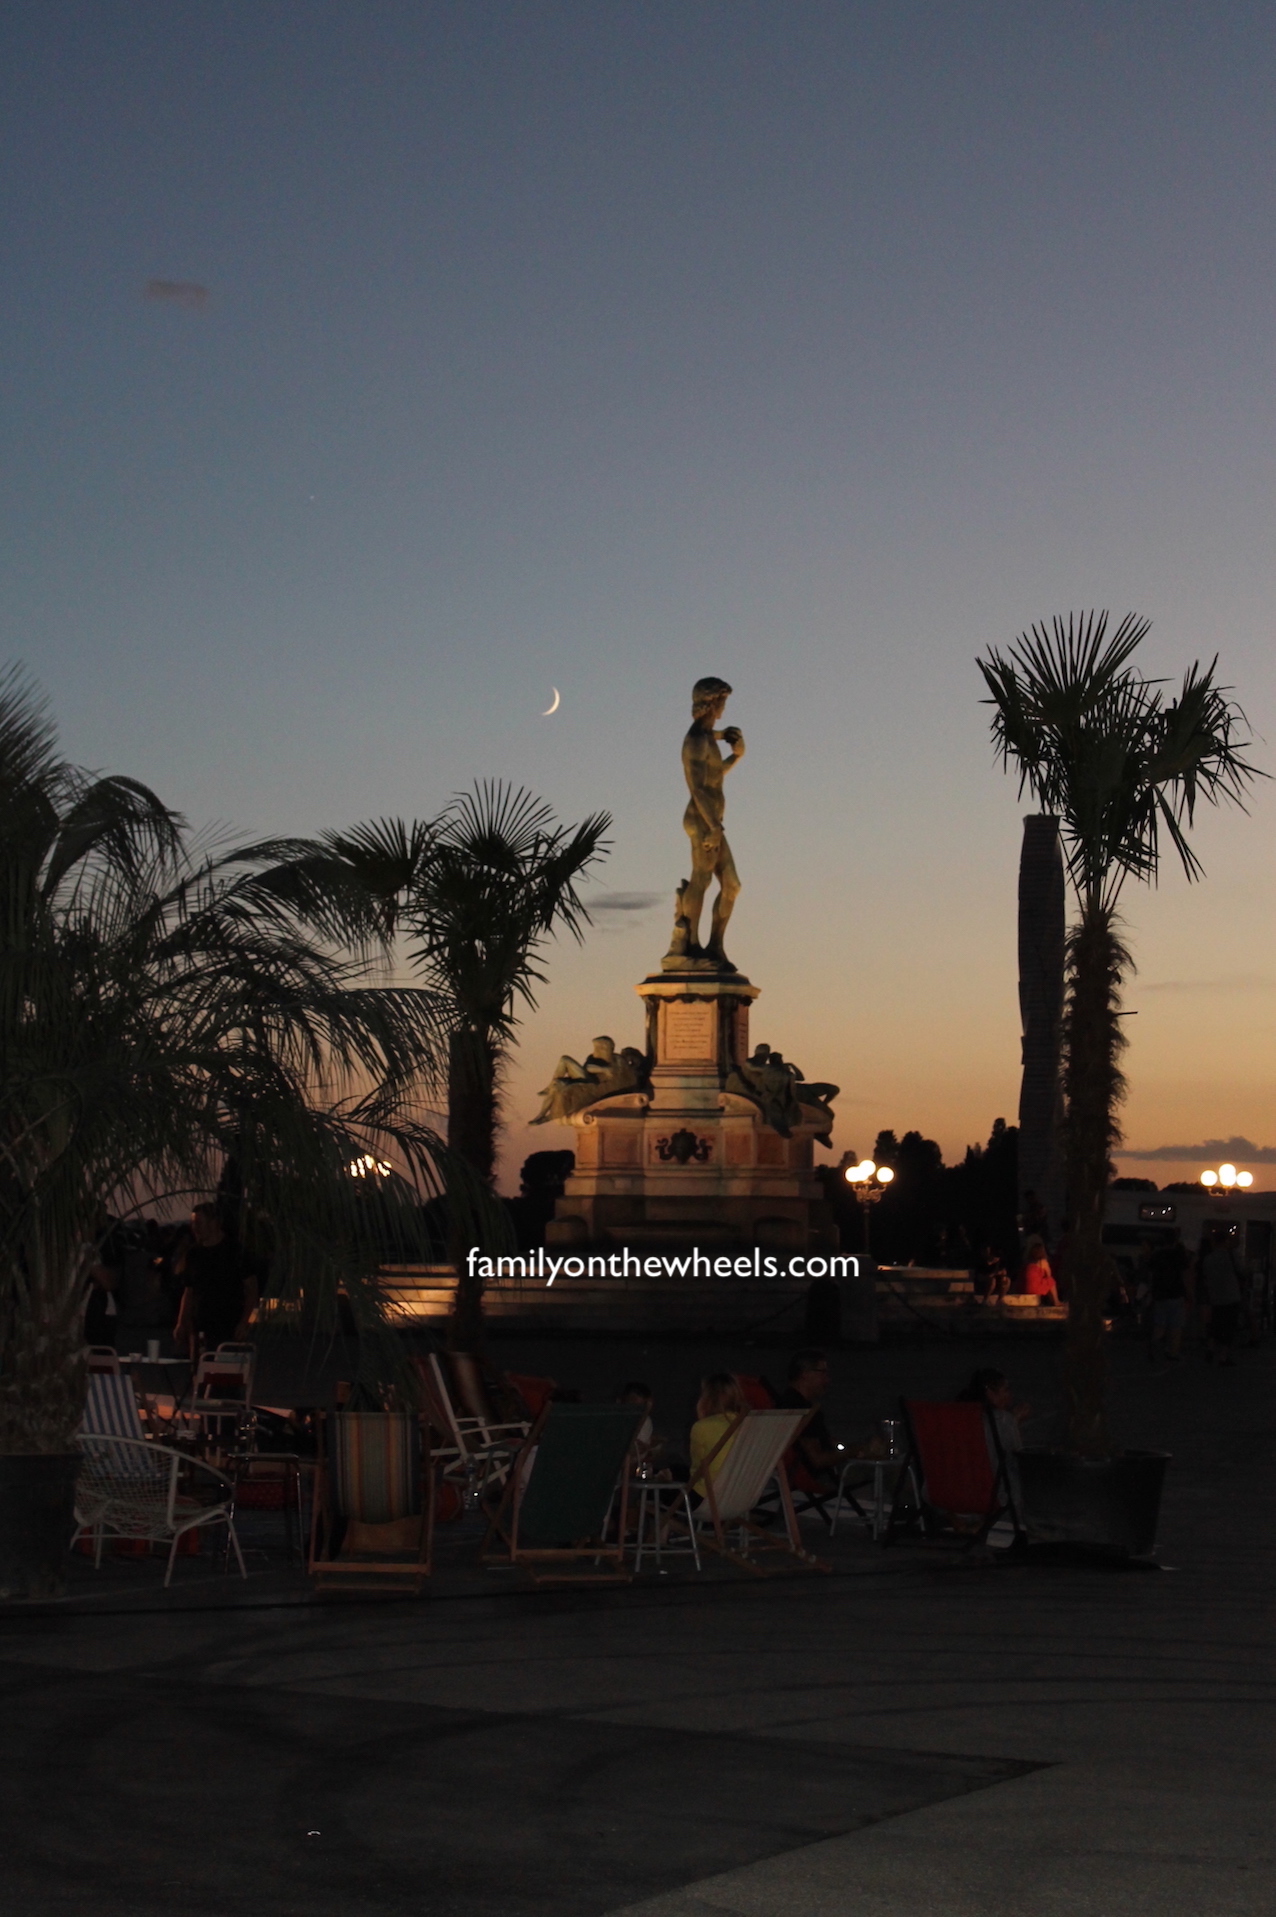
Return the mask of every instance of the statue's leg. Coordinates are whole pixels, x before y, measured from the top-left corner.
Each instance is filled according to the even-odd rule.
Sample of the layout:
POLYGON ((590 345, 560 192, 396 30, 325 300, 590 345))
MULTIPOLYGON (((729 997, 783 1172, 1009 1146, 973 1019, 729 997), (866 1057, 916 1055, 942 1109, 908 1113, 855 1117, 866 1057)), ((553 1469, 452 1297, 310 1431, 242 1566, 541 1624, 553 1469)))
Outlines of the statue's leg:
POLYGON ((699 928, 704 899, 714 872, 715 859, 704 848, 703 837, 689 830, 691 840, 692 866, 691 876, 682 892, 682 914, 687 921, 689 933, 688 948, 693 956, 699 947, 699 928))
POLYGON ((710 941, 707 950, 708 955, 726 963, 724 944, 725 930, 741 887, 729 846, 724 837, 715 870, 719 881, 719 890, 713 906, 710 941))

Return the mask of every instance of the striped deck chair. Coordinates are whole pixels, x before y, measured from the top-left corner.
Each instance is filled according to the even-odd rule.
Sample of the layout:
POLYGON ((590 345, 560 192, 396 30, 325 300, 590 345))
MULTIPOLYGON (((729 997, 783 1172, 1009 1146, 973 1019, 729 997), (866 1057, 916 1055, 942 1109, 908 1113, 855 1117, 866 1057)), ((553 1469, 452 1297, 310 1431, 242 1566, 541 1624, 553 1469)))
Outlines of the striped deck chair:
MULTIPOLYGON (((732 1562, 761 1576, 765 1569, 754 1561, 750 1552, 757 1549, 778 1552, 810 1569, 828 1572, 832 1567, 802 1547, 783 1457, 813 1413, 813 1409, 759 1408, 740 1413, 691 1477, 688 1489, 702 1498, 691 1519, 703 1545, 732 1562), (783 1532, 757 1523, 751 1514, 772 1482, 778 1487, 783 1532), (738 1542, 733 1548, 729 1537, 734 1531, 738 1542), (717 1471, 709 1470, 717 1459, 717 1471)), ((686 1530, 686 1521, 673 1510, 669 1518, 671 1527, 686 1530)))
POLYGON ((311 1535, 309 1569, 320 1589, 363 1583, 389 1588, 393 1584, 417 1594, 432 1571, 434 1501, 428 1430, 417 1413, 397 1412, 338 1412, 321 1415, 311 1535))
POLYGON ((147 1435, 143 1427, 140 1408, 131 1377, 117 1372, 91 1371, 88 1380, 86 1406, 79 1430, 81 1434, 144 1441, 147 1435))
POLYGON ((627 1526, 629 1466, 637 1434, 646 1415, 643 1406, 604 1406, 549 1402, 536 1421, 509 1474, 480 1551, 480 1561, 499 1566, 523 1565, 538 1583, 631 1582, 633 1574, 624 1561, 627 1526), (619 1520, 613 1542, 607 1542, 608 1519, 619 1484, 619 1520))
POLYGON ((898 1530, 918 1523, 933 1534, 946 1529, 968 1547, 985 1542, 994 1524, 1003 1516, 1010 1517, 1018 1536, 1021 1528, 1013 1499, 1005 1456, 998 1441, 994 1422, 979 1403, 901 1400, 901 1406, 909 1443, 883 1541, 892 1542, 898 1530), (904 1500, 908 1488, 919 1490, 921 1510, 907 1509, 904 1500))

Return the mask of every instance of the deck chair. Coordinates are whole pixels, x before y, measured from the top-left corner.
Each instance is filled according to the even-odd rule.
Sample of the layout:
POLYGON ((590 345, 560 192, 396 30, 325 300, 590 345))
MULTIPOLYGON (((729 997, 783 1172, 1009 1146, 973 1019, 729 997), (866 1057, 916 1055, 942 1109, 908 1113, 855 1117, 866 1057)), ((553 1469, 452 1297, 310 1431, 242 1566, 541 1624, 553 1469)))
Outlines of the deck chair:
POLYGON ((87 1368, 90 1375, 100 1373, 120 1376, 121 1366, 117 1350, 111 1346, 88 1346, 86 1354, 87 1368))
MULTIPOLYGON (((813 1570, 829 1571, 831 1566, 802 1547, 783 1457, 813 1413, 813 1409, 750 1409, 738 1415, 689 1480, 689 1491, 700 1493, 701 1501, 692 1516, 703 1545, 756 1575, 766 1575, 763 1567, 752 1560, 751 1548, 779 1552, 813 1570), (784 1535, 757 1522, 752 1514, 773 1481, 778 1488, 784 1535), (711 1474, 710 1467, 720 1458, 718 1470, 711 1474), (729 1543, 732 1531, 737 1535, 737 1545, 729 1543)), ((675 1510, 668 1521, 673 1528, 686 1528, 675 1510)))
POLYGON ((100 1567, 104 1542, 108 1537, 170 1544, 164 1586, 169 1586, 179 1545, 190 1532, 221 1524, 227 1531, 227 1568, 232 1547, 242 1576, 247 1575, 234 1524, 234 1487, 225 1475, 206 1463, 151 1440, 81 1432, 77 1440, 84 1457, 75 1486, 75 1542, 86 1536, 93 1537, 95 1566, 100 1567))
POLYGON ((431 1428, 433 1457, 444 1478, 463 1486, 479 1499, 493 1483, 503 1484, 512 1461, 526 1437, 529 1427, 526 1421, 490 1424, 469 1415, 458 1414, 436 1353, 425 1356, 411 1359, 419 1380, 425 1411, 431 1428))
POLYGON ((396 1412, 338 1412, 321 1414, 312 1519, 309 1569, 320 1589, 363 1584, 404 1588, 417 1595, 432 1570, 434 1501, 428 1430, 419 1414, 396 1412))
POLYGON ((118 1371, 91 1371, 89 1375, 85 1409, 79 1429, 82 1435, 116 1438, 144 1442, 147 1436, 142 1423, 140 1407, 131 1377, 118 1371))
POLYGON ((982 1406, 972 1402, 935 1402, 904 1399, 900 1404, 909 1443, 882 1542, 892 1543, 899 1530, 919 1520, 929 1532, 948 1530, 968 1548, 985 1542, 996 1521, 1008 1516, 1018 1537, 1022 1535, 1005 1458, 993 1423, 982 1406), (921 1508, 908 1511, 903 1503, 910 1478, 921 1508))
POLYGON ((629 1468, 635 1439, 646 1414, 642 1406, 604 1406, 549 1402, 534 1425, 510 1470, 480 1551, 480 1561, 495 1566, 524 1565, 537 1583, 630 1582, 634 1573, 623 1562, 627 1530, 629 1468), (613 1540, 607 1542, 608 1522, 618 1485, 619 1517, 613 1540))

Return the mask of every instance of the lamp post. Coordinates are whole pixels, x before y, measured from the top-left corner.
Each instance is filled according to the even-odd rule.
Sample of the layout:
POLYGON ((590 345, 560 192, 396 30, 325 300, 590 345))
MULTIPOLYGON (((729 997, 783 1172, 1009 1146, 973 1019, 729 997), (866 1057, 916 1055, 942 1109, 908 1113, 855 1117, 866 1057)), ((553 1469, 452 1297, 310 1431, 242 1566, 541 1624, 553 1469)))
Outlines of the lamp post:
POLYGON ((1235 1189, 1247 1189, 1253 1185, 1253 1174, 1247 1171, 1238 1171, 1236 1167, 1229 1163, 1223 1163, 1217 1170, 1207 1169, 1200 1176, 1200 1184, 1212 1193, 1225 1194, 1235 1189))
POLYGON ((863 1211, 864 1249, 866 1257, 871 1257, 870 1230, 872 1209, 881 1199, 895 1175, 890 1166, 878 1166, 866 1159, 855 1165, 847 1167, 844 1173, 845 1180, 852 1188, 863 1211))

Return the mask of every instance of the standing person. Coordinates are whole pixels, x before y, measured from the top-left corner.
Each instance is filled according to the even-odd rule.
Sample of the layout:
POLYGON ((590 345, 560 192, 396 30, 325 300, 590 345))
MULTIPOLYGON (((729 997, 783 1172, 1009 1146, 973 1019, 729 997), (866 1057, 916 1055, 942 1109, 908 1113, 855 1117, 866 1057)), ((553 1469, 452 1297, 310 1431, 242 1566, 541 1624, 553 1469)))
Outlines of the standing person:
POLYGON ((184 1288, 173 1340, 179 1349, 186 1344, 195 1363, 201 1350, 213 1350, 219 1343, 243 1341, 248 1336, 249 1321, 258 1301, 256 1282, 246 1271, 240 1250, 225 1234, 216 1205, 203 1202, 194 1208, 191 1218, 192 1243, 183 1253, 181 1271, 184 1288))
POLYGON ((1191 1293, 1191 1258, 1183 1241, 1181 1231, 1175 1228, 1170 1241, 1155 1246, 1150 1252, 1147 1262, 1147 1277, 1150 1290, 1149 1336, 1148 1353, 1149 1362, 1154 1362, 1159 1347, 1171 1363, 1179 1360, 1191 1293))
POLYGON ((1203 1298, 1208 1310, 1208 1323, 1206 1329, 1206 1360, 1226 1365, 1235 1365, 1234 1345, 1236 1341, 1241 1300, 1240 1274, 1230 1231, 1225 1227, 1216 1227, 1212 1235, 1211 1244, 1201 1260, 1200 1273, 1203 1298))
POLYGON ((119 1247, 120 1228, 117 1222, 102 1214, 99 1219, 100 1233, 97 1259, 89 1268, 85 1297, 84 1337, 86 1345, 99 1348, 117 1348, 118 1304, 116 1295, 120 1281, 122 1258, 119 1247))
POLYGON ((1045 1240, 1048 1233, 1048 1215, 1045 1207, 1035 1190, 1029 1189, 1024 1192, 1024 1208, 1020 1219, 1021 1228, 1026 1240, 1038 1236, 1045 1240))
POLYGON ((1027 1238, 1024 1250, 1024 1264, 1022 1276, 1022 1288, 1025 1293, 1036 1296, 1040 1301, 1057 1306, 1060 1302, 1052 1267, 1042 1238, 1038 1234, 1027 1238))

